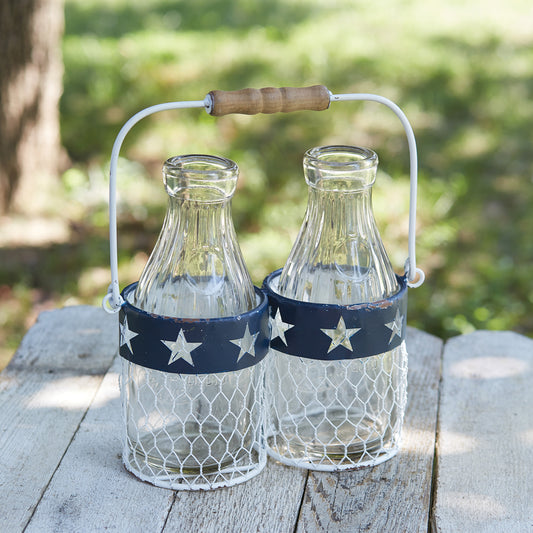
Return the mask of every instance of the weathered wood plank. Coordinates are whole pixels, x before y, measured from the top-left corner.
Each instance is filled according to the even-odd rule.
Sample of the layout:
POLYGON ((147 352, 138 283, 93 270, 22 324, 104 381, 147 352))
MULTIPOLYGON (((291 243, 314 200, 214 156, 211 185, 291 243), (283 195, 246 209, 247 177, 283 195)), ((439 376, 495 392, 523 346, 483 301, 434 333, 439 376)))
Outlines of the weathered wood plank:
POLYGON ((41 533, 71 531, 101 531, 108 530, 130 532, 158 532, 163 530, 175 493, 139 481, 125 470, 121 461, 121 443, 122 425, 118 375, 121 361, 118 357, 102 383, 89 410, 53 478, 27 528, 25 533, 41 533))
POLYGON ((24 337, 16 353, 4 373, 13 373, 19 370, 49 373, 70 371, 76 375, 87 374, 104 375, 109 368, 113 358, 117 351, 118 335, 118 316, 105 313, 101 308, 90 306, 75 306, 51 311, 46 311, 40 314, 36 323, 24 337))
POLYGON ((435 500, 432 527, 434 532, 467 531, 498 533, 533 531, 533 485, 531 481, 533 462, 533 340, 511 332, 494 332, 481 331, 452 339, 446 343, 443 359, 443 376, 439 416, 437 476, 435 500))
POLYGON ((260 475, 243 484, 211 492, 185 493, 178 493, 167 523, 166 531, 185 533, 192 533, 196 532, 215 533, 225 532, 229 533, 252 532, 279 533, 292 533, 296 522, 308 472, 298 469, 293 469, 269 460, 266 468, 260 475))
MULTIPOLYGON (((39 343, 49 342, 50 332, 56 330, 52 320, 36 337, 37 345, 26 338, 19 352, 0 382, 0 399, 6 399, 11 410, 0 412, 0 428, 16 419, 21 421, 16 430, 19 441, 23 441, 21 428, 27 426, 29 446, 9 462, 11 478, 1 482, 0 517, 0 530, 29 532, 114 530, 119 531, 243 531, 294 532, 307 476, 307 471, 288 468, 271 462, 260 476, 242 485, 210 492, 173 492, 140 482, 123 469, 120 457, 122 427, 117 376, 120 360, 116 361, 102 383, 100 376, 107 362, 99 354, 116 351, 116 321, 93 308, 88 308, 74 320, 60 312, 60 335, 56 335, 58 348, 49 345, 38 351, 39 343), (22 398, 31 399, 28 404, 13 408, 22 398), (83 352, 74 338, 82 338, 84 333, 83 352), (10 493, 16 483, 16 468, 20 469, 17 489, 10 493), (54 368, 46 360, 55 361, 54 368)), ((360 513, 359 509, 373 506, 374 513, 382 517, 371 526, 384 524, 383 530, 393 530, 398 522, 387 518, 399 503, 405 507, 395 514, 416 515, 424 507, 426 524, 430 493, 429 482, 433 450, 434 420, 440 341, 420 332, 410 330, 409 348, 411 353, 411 396, 406 416, 403 459, 397 458, 373 469, 333 476, 312 474, 308 486, 309 496, 300 517, 300 531, 341 530, 337 518, 341 517, 345 531, 358 531, 352 527, 360 513), (330 491, 331 504, 321 509, 319 482, 328 483, 335 479, 336 487, 330 491), (390 503, 392 490, 383 495, 384 484, 406 494, 390 503), (409 486, 418 485, 418 493, 409 486), (414 396, 417 388, 424 391, 414 396)), ((53 318, 45 315, 40 322, 53 318)))
POLYGON ((12 361, 0 376, 0 465, 0 531, 16 532, 22 530, 31 516, 81 421, 116 351, 117 323, 115 318, 94 307, 82 306, 42 313, 34 327, 29 331, 12 361))
POLYGON ((409 371, 408 375, 409 389, 408 403, 405 415, 401 449, 397 456, 376 467, 332 474, 328 473, 314 472, 309 475, 297 531, 308 533, 321 531, 334 532, 408 532, 427 531, 428 526, 434 452, 442 345, 441 340, 422 332, 410 328, 408 334, 409 371))
POLYGON ((209 492, 177 492, 173 505, 174 493, 139 481, 125 471, 121 463, 121 413, 117 375, 120 363, 117 359, 98 392, 70 447, 66 453, 26 531, 40 533, 51 531, 82 531, 88 523, 96 531, 111 528, 115 531, 133 532, 158 531, 174 531, 186 532, 255 531, 281 532, 292 531, 296 520, 307 473, 272 464, 259 476, 245 484, 209 492))

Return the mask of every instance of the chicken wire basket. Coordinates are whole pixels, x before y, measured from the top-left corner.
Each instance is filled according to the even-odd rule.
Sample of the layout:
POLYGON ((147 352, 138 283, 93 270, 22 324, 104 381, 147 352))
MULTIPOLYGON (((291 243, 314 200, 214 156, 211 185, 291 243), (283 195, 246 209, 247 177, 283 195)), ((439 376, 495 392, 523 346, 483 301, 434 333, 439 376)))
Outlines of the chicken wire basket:
MULTIPOLYGON (((265 294, 234 270, 245 266, 239 259, 219 269, 218 249, 191 248, 191 256, 200 257, 207 252, 205 265, 214 264, 213 276, 203 276, 197 262, 195 273, 169 274, 178 285, 190 287, 194 297, 190 304, 181 305, 183 316, 169 316, 137 307, 136 290, 142 280, 127 287, 120 294, 118 280, 116 211, 116 178, 118 154, 126 134, 137 121, 154 112, 177 107, 196 107, 198 102, 153 106, 132 117, 119 132, 112 151, 110 178, 110 246, 112 282, 103 303, 107 312, 119 312, 119 353, 122 359, 120 384, 123 416, 123 462, 127 470, 142 480, 161 487, 179 490, 213 489, 241 483, 260 473, 266 464, 264 396, 265 357, 269 348, 268 302, 265 294), (226 307, 228 291, 218 290, 227 283, 230 275, 248 285, 246 291, 242 285, 235 289, 246 296, 226 307), (228 314, 225 309, 236 309, 244 307, 246 311, 228 314), (225 301, 213 297, 214 293, 224 295, 225 301)), ((193 155, 168 159, 164 168, 181 173, 187 189, 176 203, 180 188, 175 174, 165 174, 165 186, 173 202, 165 220, 171 224, 181 202, 187 202, 189 215, 195 203, 198 216, 187 218, 198 223, 197 231, 187 230, 194 236, 213 218, 214 204, 219 204, 218 212, 227 211, 227 216, 219 219, 232 243, 225 253, 234 258, 236 251, 228 202, 236 183, 236 165, 228 160, 210 156, 193 155)), ((159 297, 175 302, 179 294, 171 292, 159 297)), ((161 248, 172 251, 176 245, 171 239, 161 248)), ((166 262, 158 253, 153 253, 161 264, 166 262)), ((171 235, 179 235, 175 227, 171 235)), ((208 239, 211 232, 203 231, 208 239)), ((144 270, 152 271, 149 265, 144 270)))
MULTIPOLYGON (((125 467, 140 479, 162 487, 184 490, 211 489, 241 483, 258 474, 265 467, 267 454, 266 435, 270 437, 268 453, 286 464, 321 470, 336 470, 380 463, 397 451, 406 399, 407 354, 405 347, 406 288, 418 286, 423 282, 423 272, 416 267, 414 234, 416 210, 416 146, 412 130, 403 112, 391 100, 372 94, 332 94, 324 85, 304 88, 270 88, 235 91, 212 91, 203 100, 164 103, 142 110, 127 121, 116 138, 111 156, 109 195, 109 221, 111 283, 102 304, 108 313, 120 312, 120 354, 122 358, 121 393, 124 417, 123 460, 125 467), (276 294, 276 272, 266 279, 264 291, 256 290, 257 307, 236 317, 192 320, 153 315, 135 307, 131 301, 135 283, 121 293, 118 278, 116 180, 119 151, 126 135, 137 122, 154 113, 174 109, 203 108, 214 117, 234 113, 252 114, 327 109, 332 102, 367 100, 384 104, 395 112, 405 128, 410 150, 411 184, 409 232, 409 251, 405 276, 399 278, 400 290, 390 301, 350 309, 322 306, 324 319, 319 319, 318 329, 328 329, 346 336, 346 332, 360 327, 360 321, 372 316, 366 333, 371 350, 357 356, 364 370, 377 381, 395 374, 386 396, 393 402, 381 402, 381 410, 394 409, 398 411, 395 424, 385 429, 391 445, 377 447, 378 452, 362 453, 357 461, 340 460, 351 455, 340 448, 335 459, 318 451, 314 461, 302 461, 278 450, 288 447, 283 435, 276 432, 274 425, 265 415, 267 406, 272 406, 272 398, 265 397, 265 376, 278 372, 266 357, 272 337, 272 347, 296 361, 300 358, 298 343, 306 337, 305 328, 296 328, 290 305, 298 315, 302 307, 276 294), (198 384, 205 404, 213 406, 216 397, 217 409, 209 408, 211 438, 205 439, 200 433, 191 440, 184 428, 199 422, 193 397, 187 394, 187 384, 198 384), (392 361, 369 362, 368 356, 384 348, 383 343, 394 355, 392 361), (381 322, 380 339, 373 338, 374 324, 381 322), (163 373, 156 385, 150 378, 150 372, 163 373), (140 380, 136 374, 139 368, 148 370, 147 377, 140 380), (239 396, 229 392, 232 388, 246 391, 239 396), (203 438, 202 453, 195 452, 203 438), (146 403, 156 407, 145 410, 146 403), (301 339, 294 343, 297 332, 301 339)), ((288 373, 277 377, 283 386, 268 392, 290 402, 292 389, 297 389, 310 376, 292 371, 289 364, 288 373)), ((342 357, 334 358, 321 370, 327 382, 327 365, 347 365, 342 357)), ((346 372, 344 381, 350 391, 357 391, 358 383, 346 372)), ((314 438, 319 441, 320 427, 314 426, 314 438)), ((346 424, 357 427, 357 420, 346 419, 346 424)))
POLYGON ((398 277, 400 290, 390 298, 376 302, 349 306, 303 302, 283 297, 277 292, 280 270, 266 277, 264 287, 269 297, 272 330, 271 349, 277 362, 268 364, 267 401, 271 415, 267 432, 268 454, 284 464, 322 471, 335 471, 376 465, 394 456, 398 451, 407 397, 407 352, 405 344, 407 299, 406 277, 398 277))
POLYGON ((269 332, 266 297, 256 288, 257 308, 237 316, 212 319, 175 319, 146 313, 132 305, 128 300, 136 287, 134 283, 123 291, 124 304, 120 308, 120 354, 123 360, 120 383, 125 431, 123 438, 123 461, 126 468, 140 479, 165 488, 188 490, 218 488, 243 482, 258 474, 266 464, 264 433, 264 358, 268 352, 269 332))
POLYGON ((284 268, 267 276, 263 285, 269 299, 271 326, 271 353, 266 376, 266 394, 268 406, 267 451, 271 457, 285 464, 315 470, 336 471, 376 465, 392 457, 398 452, 407 397, 407 354, 406 345, 407 287, 418 287, 424 280, 423 272, 415 265, 416 146, 411 127, 399 107, 380 97, 365 95, 332 95, 331 100, 369 99, 388 105, 400 118, 405 128, 409 145, 411 169, 411 199, 409 233, 409 256, 403 276, 395 275, 380 238, 372 211, 371 192, 377 173, 377 155, 370 149, 343 145, 321 146, 307 151, 304 157, 304 172, 309 191, 307 210, 298 236, 284 268))

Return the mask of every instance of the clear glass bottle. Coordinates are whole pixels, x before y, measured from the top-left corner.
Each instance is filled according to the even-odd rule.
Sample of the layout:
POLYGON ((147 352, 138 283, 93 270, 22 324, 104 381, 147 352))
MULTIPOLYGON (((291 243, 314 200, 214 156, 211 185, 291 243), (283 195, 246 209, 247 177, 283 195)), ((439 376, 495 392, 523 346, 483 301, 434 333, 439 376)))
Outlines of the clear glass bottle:
MULTIPOLYGON (((164 182, 169 198, 167 214, 157 242, 140 278, 132 304, 146 312, 164 316, 192 319, 236 316, 256 307, 256 296, 237 241, 230 211, 231 198, 236 188, 238 169, 235 163, 227 159, 205 155, 186 155, 174 157, 166 161, 163 168, 164 182)), ((150 369, 124 360, 123 378, 126 390, 126 416, 128 456, 140 474, 150 478, 170 476, 173 472, 179 477, 208 483, 217 479, 218 472, 226 465, 238 466, 241 452, 245 463, 249 458, 246 453, 260 428, 261 415, 257 407, 256 396, 262 394, 258 365, 231 372, 215 374, 174 374, 150 369)))
MULTIPOLYGON (((267 391, 271 404, 271 425, 267 442, 271 452, 285 463, 320 469, 331 469, 377 463, 393 451, 399 437, 405 400, 407 354, 403 344, 389 352, 365 358, 324 361, 274 352, 267 377, 267 391)), ((378 160, 377 155, 368 149, 345 146, 324 146, 307 151, 304 158, 304 171, 308 189, 308 206, 300 232, 279 279, 278 291, 282 296, 305 302, 346 305, 374 302, 389 297, 398 291, 399 286, 379 234, 372 212, 371 195, 376 176, 378 160)))

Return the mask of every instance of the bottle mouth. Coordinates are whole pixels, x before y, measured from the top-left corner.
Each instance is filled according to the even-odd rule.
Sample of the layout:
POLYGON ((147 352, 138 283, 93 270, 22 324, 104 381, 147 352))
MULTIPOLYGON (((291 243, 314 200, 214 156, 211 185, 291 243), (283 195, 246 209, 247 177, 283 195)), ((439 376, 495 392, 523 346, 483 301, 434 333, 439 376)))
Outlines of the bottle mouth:
POLYGON ((304 170, 307 183, 314 187, 334 191, 353 191, 371 187, 375 183, 378 161, 378 157, 375 152, 367 148, 343 145, 333 145, 312 148, 304 153, 304 170))
POLYGON ((238 175, 238 167, 236 163, 229 159, 217 156, 198 154, 191 154, 171 157, 163 164, 163 172, 165 187, 169 195, 175 197, 183 197, 191 200, 209 202, 219 201, 230 198, 235 191, 238 175))

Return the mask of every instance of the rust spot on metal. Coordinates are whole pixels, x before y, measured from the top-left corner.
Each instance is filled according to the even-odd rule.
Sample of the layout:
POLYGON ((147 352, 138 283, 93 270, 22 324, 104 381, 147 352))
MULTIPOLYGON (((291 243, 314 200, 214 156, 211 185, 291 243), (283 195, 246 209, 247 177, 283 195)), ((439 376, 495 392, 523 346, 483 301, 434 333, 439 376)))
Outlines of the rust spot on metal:
POLYGON ((386 309, 392 306, 394 303, 392 300, 388 299, 384 300, 382 300, 369 304, 369 306, 373 308, 386 309))
POLYGON ((211 320, 208 318, 178 318, 180 319, 175 319, 176 321, 193 324, 201 321, 204 322, 211 320))
POLYGON ((210 319, 194 318, 187 318, 173 317, 165 315, 161 315, 154 313, 148 313, 151 318, 157 319, 161 319, 170 320, 176 323, 184 322, 189 323, 196 323, 196 322, 209 320, 210 319))
POLYGON ((390 299, 380 300, 375 302, 367 303, 362 303, 351 305, 346 306, 346 309, 353 311, 368 309, 386 309, 392 306, 395 302, 390 299))

